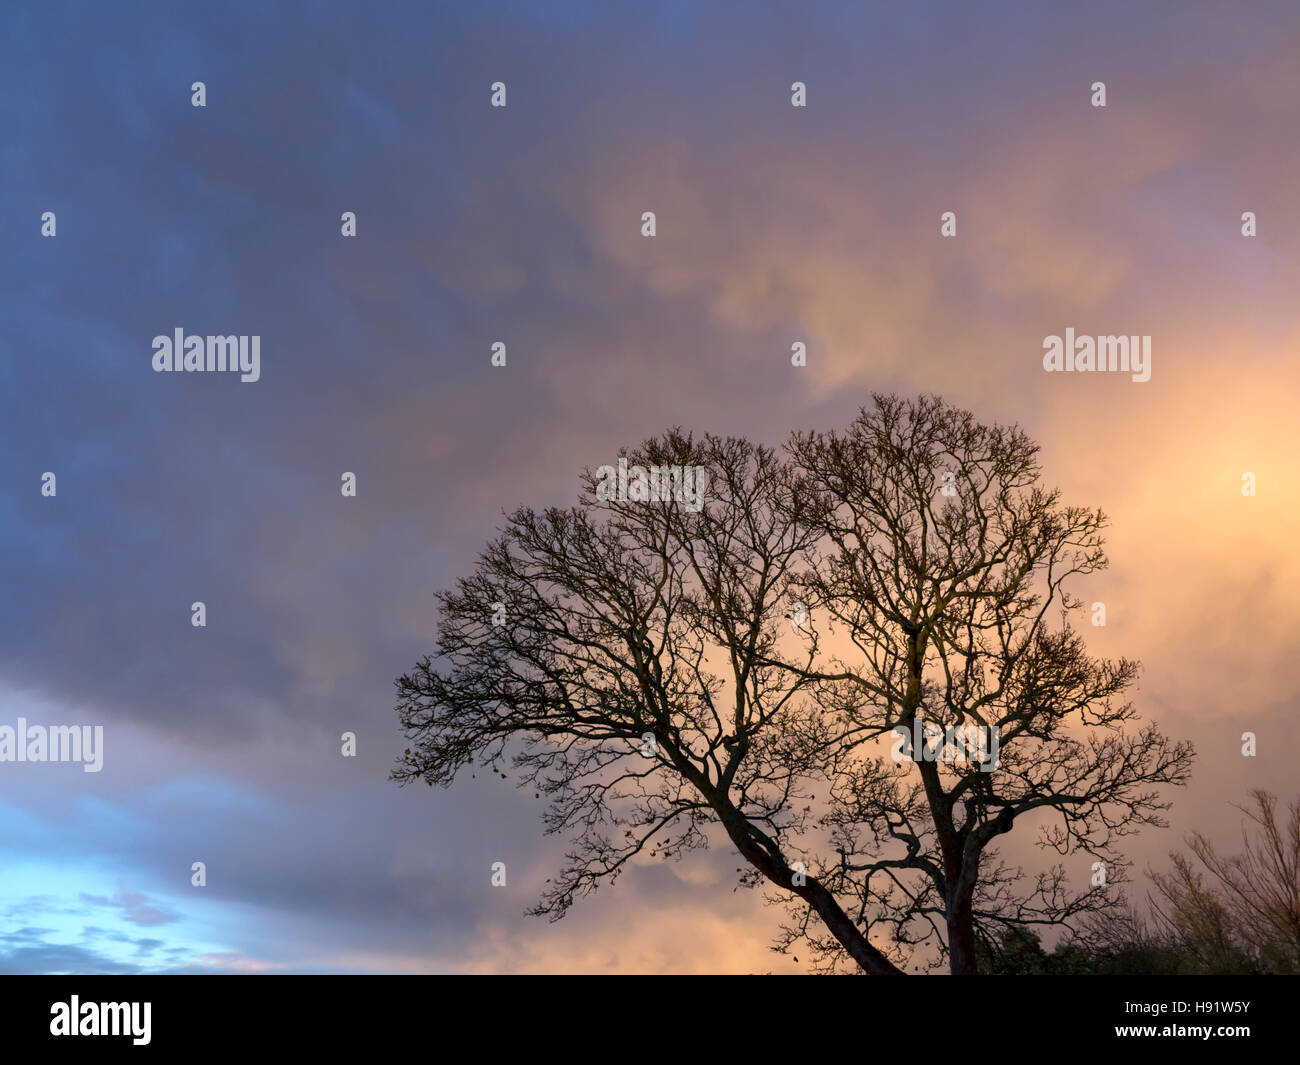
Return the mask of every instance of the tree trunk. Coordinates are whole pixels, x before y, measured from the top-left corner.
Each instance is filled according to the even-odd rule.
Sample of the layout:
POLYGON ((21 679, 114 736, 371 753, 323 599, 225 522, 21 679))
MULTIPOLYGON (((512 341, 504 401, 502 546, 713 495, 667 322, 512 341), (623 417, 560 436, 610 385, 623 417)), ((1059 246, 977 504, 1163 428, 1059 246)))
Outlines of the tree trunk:
POLYGON ((965 892, 954 898, 948 909, 947 921, 950 962, 950 972, 954 975, 977 975, 974 927, 971 897, 969 892, 965 892))
POLYGON ((845 948, 863 970, 872 975, 904 975, 900 970, 869 942, 828 891, 818 882, 810 878, 804 890, 798 891, 810 904, 828 929, 845 948))

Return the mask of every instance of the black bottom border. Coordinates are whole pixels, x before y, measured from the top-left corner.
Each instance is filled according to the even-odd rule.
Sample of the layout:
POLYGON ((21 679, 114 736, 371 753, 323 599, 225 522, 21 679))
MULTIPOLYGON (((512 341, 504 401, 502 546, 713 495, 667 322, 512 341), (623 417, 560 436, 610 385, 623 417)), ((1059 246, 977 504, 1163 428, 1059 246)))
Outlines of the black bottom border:
POLYGON ((239 976, 0 976, 0 1050, 57 1054, 168 1054, 190 1051, 285 1050, 297 1055, 312 1050, 443 1057, 526 1044, 534 1053, 580 1054, 601 1060, 633 1053, 692 1055, 708 1052, 815 1054, 828 1038, 846 1038, 870 1052, 959 1045, 1005 1060, 1018 1060, 1054 1047, 1155 1049, 1181 1058, 1197 1048, 1222 1056, 1239 1044, 1277 1046, 1293 1032, 1300 977, 924 977, 626 976, 239 976), (132 1035, 51 1034, 72 1015, 73 995, 83 1016, 89 1003, 136 1003, 149 1005, 149 1043, 137 1046, 132 1035))

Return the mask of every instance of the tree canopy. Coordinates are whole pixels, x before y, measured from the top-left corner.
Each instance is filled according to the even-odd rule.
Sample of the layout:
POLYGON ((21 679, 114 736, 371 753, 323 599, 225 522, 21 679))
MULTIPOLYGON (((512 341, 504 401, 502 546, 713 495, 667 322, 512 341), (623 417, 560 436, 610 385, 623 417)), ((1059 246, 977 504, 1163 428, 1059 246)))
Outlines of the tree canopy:
POLYGON ((998 946, 1009 931, 1073 924, 1121 905, 1122 838, 1145 825, 1163 825, 1160 785, 1185 783, 1194 752, 1140 721, 1129 698, 1138 664, 1092 658, 1071 620, 1083 605, 1067 587, 1105 566, 1102 512, 1065 504, 1041 483, 1036 446, 1016 427, 987 426, 937 398, 878 395, 843 432, 795 432, 784 448, 673 430, 623 454, 630 470, 698 470, 699 499, 678 492, 610 491, 608 471, 585 470, 578 506, 511 512, 470 575, 440 595, 436 651, 397 680, 398 711, 411 745, 393 773, 397 781, 447 785, 468 765, 513 762, 519 784, 547 797, 546 829, 569 838, 568 856, 533 911, 558 920, 578 897, 618 878, 636 858, 670 860, 724 837, 742 858, 740 883, 766 886, 791 914, 775 946, 786 951, 805 941, 818 968, 898 975, 910 966, 945 963, 954 974, 979 971, 979 945, 998 946), (995 842, 1021 822, 1049 850, 1072 861, 1028 876, 998 859, 995 842))

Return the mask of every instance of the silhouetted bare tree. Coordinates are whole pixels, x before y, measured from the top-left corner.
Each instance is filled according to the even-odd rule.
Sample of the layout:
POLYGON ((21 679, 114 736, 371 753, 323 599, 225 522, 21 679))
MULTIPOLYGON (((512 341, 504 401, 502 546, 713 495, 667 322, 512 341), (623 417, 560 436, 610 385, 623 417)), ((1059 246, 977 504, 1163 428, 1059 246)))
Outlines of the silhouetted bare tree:
POLYGON ((1134 710, 1118 699, 1136 676, 1134 663, 1094 661, 1067 623, 1049 624, 1051 608, 1074 609, 1062 582, 1103 567, 1100 513, 1062 506, 1037 484, 1036 449, 1018 430, 980 427, 969 415, 926 396, 912 404, 880 395, 845 434, 796 435, 785 454, 741 440, 668 433, 627 455, 630 466, 706 470, 707 500, 607 498, 598 472, 586 471, 580 507, 513 513, 470 577, 442 596, 437 651, 397 681, 400 717, 412 744, 393 777, 447 786, 464 766, 513 759, 523 783, 548 796, 547 828, 573 839, 567 861, 535 910, 554 918, 640 854, 671 859, 707 842, 709 825, 719 826, 746 862, 742 883, 767 883, 797 908, 778 948, 806 937, 824 969, 846 961, 871 974, 898 974, 918 944, 932 943, 954 972, 976 972, 975 939, 1005 927, 1060 923, 1111 904, 1113 893, 1097 888, 1071 894, 1059 867, 1018 891, 1019 873, 991 860, 993 841, 1025 814, 1042 818, 1043 841, 1064 854, 1082 851, 1120 867, 1113 840, 1143 824, 1160 823, 1157 784, 1184 782, 1192 752, 1149 727, 1128 734, 1134 710), (894 728, 910 730, 922 719, 940 727, 979 724, 1000 730, 996 763, 886 759, 894 728))
POLYGON ((1174 852, 1172 872, 1150 874, 1160 897, 1154 903, 1157 928, 1176 942, 1198 971, 1215 972, 1300 973, 1300 800, 1292 800, 1285 823, 1279 821, 1276 797, 1258 788, 1251 792, 1251 804, 1241 808, 1248 820, 1242 831, 1242 851, 1230 857, 1221 856, 1203 834, 1194 831, 1186 839, 1192 856, 1174 852))
POLYGON ((1075 934, 1058 944, 1052 954, 1044 951, 1036 935, 1023 929, 1007 928, 995 944, 980 943, 981 971, 1008 974, 1294 974, 1300 971, 1300 799, 1292 801, 1284 824, 1279 818, 1276 797, 1261 790, 1252 791, 1243 828, 1243 852, 1223 858, 1203 834, 1195 832, 1186 837, 1192 854, 1174 852, 1172 872, 1150 874, 1157 889, 1149 917, 1127 908, 1088 916, 1075 934))
MULTIPOLYGON (((1036 446, 1019 429, 984 426, 932 396, 911 403, 880 395, 846 432, 798 435, 791 450, 822 505, 809 510, 831 547, 802 580, 808 606, 847 634, 849 649, 818 669, 818 696, 843 723, 829 766, 835 857, 819 865, 828 888, 852 899, 861 919, 890 919, 900 942, 935 941, 946 951, 952 973, 976 972, 975 941, 1009 927, 1062 924, 1121 902, 1114 888, 1125 872, 1115 841, 1145 824, 1163 825, 1157 785, 1184 783, 1193 757, 1189 743, 1171 743, 1150 724, 1130 733, 1136 710, 1121 698, 1137 676, 1136 662, 1093 660, 1067 618, 1083 604, 1067 592, 1067 582, 1105 567, 1102 512, 1060 505, 1057 492, 1040 488, 1036 446), (998 730, 996 770, 969 761, 916 758, 901 765, 861 754, 898 727, 915 734, 918 718, 945 732, 971 724, 998 730), (990 845, 1026 814, 1035 817, 1041 843, 1061 854, 1083 854, 1105 863, 1106 885, 1091 886, 1091 863, 1072 878, 1090 886, 1074 892, 1060 864, 1022 889, 1021 872, 990 861, 990 845)), ((813 936, 814 949, 833 960, 834 944, 813 936)), ((806 918, 790 934, 808 933, 806 918)))

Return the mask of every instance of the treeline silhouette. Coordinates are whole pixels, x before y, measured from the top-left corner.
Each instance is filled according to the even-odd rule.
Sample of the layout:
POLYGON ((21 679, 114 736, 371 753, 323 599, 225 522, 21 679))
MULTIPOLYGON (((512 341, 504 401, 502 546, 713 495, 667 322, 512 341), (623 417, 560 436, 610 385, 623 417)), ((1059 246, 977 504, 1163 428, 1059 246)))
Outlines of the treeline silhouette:
POLYGON ((1206 974, 1300 974, 1300 799, 1291 802, 1285 823, 1279 819, 1276 796, 1256 789, 1245 807, 1241 853, 1222 857, 1200 832, 1187 836, 1188 852, 1173 852, 1170 871, 1150 874, 1154 888, 1146 915, 1134 909, 1111 913, 1047 951, 1036 933, 1023 927, 1007 927, 995 941, 980 943, 978 964, 982 973, 1001 975, 1141 974, 1145 975, 1206 974))

